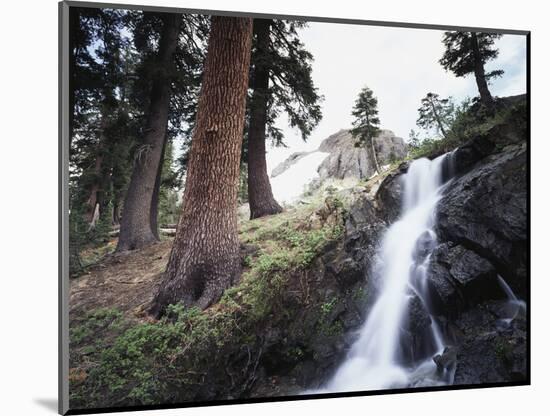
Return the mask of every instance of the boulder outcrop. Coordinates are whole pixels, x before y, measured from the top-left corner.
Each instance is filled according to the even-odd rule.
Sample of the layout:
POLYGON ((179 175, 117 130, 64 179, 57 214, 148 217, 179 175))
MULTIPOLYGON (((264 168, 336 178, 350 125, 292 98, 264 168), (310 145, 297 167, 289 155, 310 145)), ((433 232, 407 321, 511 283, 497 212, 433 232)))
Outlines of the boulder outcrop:
MULTIPOLYGON (((370 147, 358 143, 349 130, 341 130, 327 138, 321 143, 317 151, 329 154, 319 166, 318 171, 321 181, 329 179, 366 179, 376 173, 372 151, 370 147)), ((403 139, 396 136, 391 130, 381 130, 373 142, 379 164, 383 166, 404 158, 407 153, 407 146, 403 139)), ((273 169, 271 176, 275 177, 283 173, 290 167, 312 152, 298 152, 293 154, 273 169)))

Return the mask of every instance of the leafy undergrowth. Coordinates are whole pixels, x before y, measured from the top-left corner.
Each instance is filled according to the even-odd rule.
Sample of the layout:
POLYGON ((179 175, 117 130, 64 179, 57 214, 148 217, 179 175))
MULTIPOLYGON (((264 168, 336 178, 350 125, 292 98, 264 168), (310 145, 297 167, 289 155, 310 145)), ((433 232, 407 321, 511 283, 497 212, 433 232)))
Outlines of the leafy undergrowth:
POLYGON ((106 256, 113 253, 115 251, 117 243, 117 239, 111 238, 104 244, 97 246, 91 246, 84 249, 80 252, 80 257, 83 269, 84 268, 94 265, 98 263, 106 256))
POLYGON ((446 138, 424 139, 417 148, 412 148, 407 159, 417 159, 423 157, 432 158, 444 153, 451 151, 459 146, 464 144, 471 140, 488 135, 492 132, 501 130, 504 127, 517 132, 520 137, 526 137, 527 121, 527 104, 524 96, 507 98, 497 100, 497 108, 494 114, 490 115, 485 114, 482 108, 475 104, 460 113, 453 122, 446 138))
MULTIPOLYGON (((241 223, 240 239, 247 255, 243 258, 244 270, 239 284, 227 290, 217 304, 204 311, 173 304, 164 318, 156 322, 139 313, 141 303, 117 291, 132 291, 135 287, 112 286, 111 308, 82 301, 83 308, 73 307, 71 317, 71 360, 70 383, 71 407, 76 408, 150 404, 237 397, 247 394, 257 378, 258 362, 265 356, 270 334, 265 328, 282 328, 294 325, 309 311, 312 324, 306 328, 299 326, 294 337, 301 339, 313 336, 313 332, 328 331, 330 336, 341 330, 339 324, 332 325, 328 318, 339 302, 338 297, 319 297, 314 293, 317 283, 306 274, 317 258, 340 241, 344 233, 343 218, 345 210, 343 202, 329 192, 328 197, 311 198, 307 203, 278 215, 241 223), (127 299, 123 305, 118 299, 127 299)), ((116 267, 124 270, 125 261, 141 261, 140 257, 112 259, 112 263, 96 268, 86 279, 97 282, 103 288, 113 276, 119 276, 116 267), (94 277, 94 273, 103 274, 101 279, 94 277)), ((151 288, 165 262, 169 245, 165 241, 162 253, 142 254, 154 259, 153 272, 147 271, 149 277, 132 276, 140 283, 148 278, 147 288, 151 288)), ((289 343, 288 347, 278 347, 285 360, 291 362, 299 361, 306 352, 301 346, 289 343)), ((132 268, 135 274, 142 266, 132 268)), ((94 287, 88 287, 90 296, 94 287)))

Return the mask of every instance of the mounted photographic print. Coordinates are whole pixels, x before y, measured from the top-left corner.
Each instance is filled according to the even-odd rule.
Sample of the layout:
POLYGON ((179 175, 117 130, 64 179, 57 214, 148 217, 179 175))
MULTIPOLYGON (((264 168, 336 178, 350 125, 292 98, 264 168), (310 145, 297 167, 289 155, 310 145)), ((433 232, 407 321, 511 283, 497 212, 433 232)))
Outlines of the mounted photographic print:
POLYGON ((60 412, 66 414, 288 400, 530 384, 529 339, 529 32, 522 31, 269 15, 68 1, 60 4, 60 412))

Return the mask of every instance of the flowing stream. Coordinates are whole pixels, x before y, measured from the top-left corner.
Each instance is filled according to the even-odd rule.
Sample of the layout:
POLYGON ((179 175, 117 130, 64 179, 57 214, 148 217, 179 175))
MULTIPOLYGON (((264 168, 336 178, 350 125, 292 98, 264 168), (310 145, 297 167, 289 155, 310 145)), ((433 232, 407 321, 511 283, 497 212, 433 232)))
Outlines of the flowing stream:
POLYGON ((376 268, 376 291, 374 303, 369 307, 366 320, 346 359, 321 391, 332 392, 396 388, 444 384, 452 383, 452 375, 438 374, 432 356, 443 351, 444 343, 437 323, 430 313, 430 301, 427 286, 427 268, 431 254, 436 244, 436 236, 433 230, 437 204, 441 196, 444 163, 447 154, 433 160, 423 159, 415 160, 402 178, 403 196, 400 218, 388 228, 383 239, 380 250, 380 259, 376 268), (419 315, 429 323, 419 330, 412 328, 419 315))

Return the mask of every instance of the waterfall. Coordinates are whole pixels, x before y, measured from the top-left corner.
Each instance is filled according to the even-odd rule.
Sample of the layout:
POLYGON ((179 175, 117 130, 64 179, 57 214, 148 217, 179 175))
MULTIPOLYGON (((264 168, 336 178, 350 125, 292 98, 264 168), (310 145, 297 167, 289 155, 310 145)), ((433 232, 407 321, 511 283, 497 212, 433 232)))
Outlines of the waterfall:
POLYGON ((519 314, 525 313, 526 309, 526 303, 522 300, 518 299, 510 287, 500 275, 496 275, 500 286, 506 295, 508 299, 504 307, 501 312, 501 322, 508 326, 519 314))
POLYGON ((437 373, 432 357, 444 349, 443 339, 436 321, 430 312, 430 301, 427 286, 427 272, 430 256, 436 244, 436 236, 433 230, 437 204, 441 196, 443 177, 443 168, 447 154, 432 160, 423 158, 414 161, 402 178, 403 198, 400 218, 387 229, 382 241, 378 263, 375 269, 377 288, 374 303, 368 308, 366 320, 346 359, 322 390, 328 392, 395 388, 446 383, 437 373), (420 313, 427 325, 412 332, 410 326, 420 313))

